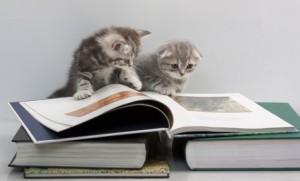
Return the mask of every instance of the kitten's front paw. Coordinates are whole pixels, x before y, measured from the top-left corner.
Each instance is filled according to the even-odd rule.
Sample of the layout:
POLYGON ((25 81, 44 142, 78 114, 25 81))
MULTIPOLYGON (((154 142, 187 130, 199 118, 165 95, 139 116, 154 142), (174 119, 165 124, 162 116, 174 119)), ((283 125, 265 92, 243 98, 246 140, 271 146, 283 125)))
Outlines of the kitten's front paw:
POLYGON ((140 91, 142 88, 142 83, 138 77, 135 73, 131 71, 127 71, 123 70, 120 75, 119 78, 120 76, 120 83, 124 84, 136 90, 140 91))
POLYGON ((161 94, 172 96, 173 95, 176 93, 175 89, 163 87, 161 88, 157 88, 155 91, 161 94))
POLYGON ((132 78, 130 81, 128 81, 129 86, 139 91, 142 89, 142 83, 139 79, 135 78, 137 79, 132 78))
POLYGON ((142 88, 142 83, 138 78, 134 77, 126 78, 126 76, 123 80, 124 83, 130 87, 136 90, 140 91, 142 88))
POLYGON ((94 94, 94 91, 92 90, 81 90, 77 92, 73 95, 74 99, 79 100, 87 98, 94 94))

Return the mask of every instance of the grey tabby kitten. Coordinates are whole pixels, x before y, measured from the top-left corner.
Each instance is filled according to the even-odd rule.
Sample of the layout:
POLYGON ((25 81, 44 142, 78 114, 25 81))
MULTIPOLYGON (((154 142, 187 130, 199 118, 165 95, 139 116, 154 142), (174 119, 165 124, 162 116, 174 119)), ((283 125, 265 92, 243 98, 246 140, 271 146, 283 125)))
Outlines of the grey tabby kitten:
POLYGON ((132 65, 135 58, 138 54, 141 48, 141 38, 151 33, 149 31, 132 29, 127 27, 113 27, 102 29, 91 36, 83 40, 74 54, 74 59, 71 67, 69 73, 68 81, 65 87, 54 92, 49 98, 72 96, 77 100, 84 99, 91 96, 94 92, 96 90, 109 84, 116 83, 127 85, 137 90, 142 89, 142 84, 132 65))
POLYGON ((142 90, 147 91, 154 91, 162 94, 169 95, 173 95, 178 92, 182 91, 189 78, 191 73, 195 70, 199 60, 202 56, 201 55, 194 45, 186 41, 172 41, 168 43, 160 46, 157 51, 151 54, 138 57, 135 63, 136 69, 139 76, 143 84, 142 90))

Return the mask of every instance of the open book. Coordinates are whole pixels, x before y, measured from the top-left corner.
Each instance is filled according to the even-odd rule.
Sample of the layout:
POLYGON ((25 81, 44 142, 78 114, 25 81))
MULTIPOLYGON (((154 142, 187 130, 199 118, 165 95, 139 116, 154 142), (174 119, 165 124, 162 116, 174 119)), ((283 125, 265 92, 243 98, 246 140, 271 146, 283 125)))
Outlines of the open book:
POLYGON ((93 138, 159 131, 166 131, 170 137, 176 134, 188 132, 226 132, 249 133, 290 132, 295 131, 295 128, 290 124, 276 116, 240 94, 178 94, 171 97, 152 92, 138 92, 126 86, 118 84, 113 84, 96 91, 94 95, 89 98, 82 100, 75 100, 71 97, 20 102, 10 102, 11 107, 19 118, 23 126, 35 143, 41 143, 93 138))

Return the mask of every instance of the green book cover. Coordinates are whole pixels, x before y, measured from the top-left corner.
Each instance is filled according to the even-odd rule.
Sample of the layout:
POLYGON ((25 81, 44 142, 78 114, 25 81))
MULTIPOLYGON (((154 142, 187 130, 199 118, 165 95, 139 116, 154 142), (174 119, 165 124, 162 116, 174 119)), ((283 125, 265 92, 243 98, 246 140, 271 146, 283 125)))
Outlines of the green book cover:
POLYGON ((158 177, 169 177, 170 169, 167 161, 163 160, 148 160, 142 168, 143 169, 112 169, 98 168, 94 169, 88 168, 35 168, 31 167, 27 168, 24 168, 24 177, 27 178, 90 178, 113 177, 120 177, 124 178, 129 177, 129 178, 158 177))
MULTIPOLYGON (((258 102, 259 105, 291 124, 297 129, 300 130, 300 118, 290 105, 287 103, 273 103, 258 102)), ((291 133, 277 133, 261 134, 243 135, 239 136, 237 135, 233 136, 217 137, 206 138, 194 139, 194 141, 201 140, 201 141, 210 140, 230 140, 235 139, 233 140, 250 139, 299 139, 300 137, 300 133, 298 132, 295 132, 291 133)))
MULTIPOLYGON (((219 170, 224 171, 228 170, 243 171, 251 171, 276 170, 280 171, 289 170, 300 170, 299 161, 299 155, 297 151, 295 151, 295 145, 300 144, 300 132, 294 133, 277 133, 245 135, 234 136, 216 137, 205 138, 191 139, 186 142, 186 147, 188 143, 199 142, 206 144, 207 141, 212 142, 216 141, 217 143, 210 144, 210 146, 217 144, 224 146, 212 147, 210 149, 218 149, 224 147, 228 148, 225 142, 229 141, 230 145, 234 145, 234 147, 238 148, 242 146, 242 150, 244 149, 243 147, 248 143, 254 147, 248 146, 246 151, 246 155, 242 155, 245 152, 232 149, 232 151, 230 152, 225 151, 224 156, 220 150, 219 156, 221 154, 225 161, 220 161, 220 163, 217 163, 218 158, 212 156, 212 162, 216 162, 217 167, 214 166, 206 168, 203 165, 199 168, 192 168, 189 166, 191 170, 208 171, 212 171, 219 170), (284 149, 279 149, 282 147, 275 146, 276 150, 272 151, 272 147, 267 148, 264 143, 272 145, 275 142, 285 147, 284 149), (241 155, 242 161, 233 161, 237 157, 232 155, 241 155), (247 153, 251 152, 252 149, 252 153, 250 155, 253 153, 261 153, 254 157, 249 156, 247 153), (234 162, 241 165, 238 167, 232 167, 231 162, 234 162), (246 165, 245 160, 248 160, 252 166, 248 167, 246 165), (230 156, 227 159, 225 155, 230 156), (225 162, 228 164, 224 167, 225 162), (253 141, 257 141, 255 145, 253 141), (265 151, 266 148, 269 151, 265 151), (228 160, 230 158, 233 160, 228 160), (221 165, 219 168, 219 164, 221 165), (267 165, 269 166, 262 166, 267 165)), ((259 105, 293 125, 300 131, 300 118, 290 105, 287 103, 268 103, 260 102, 259 105)), ((213 153, 208 153, 213 155, 216 154, 217 150, 212 150, 213 153)), ((202 160, 202 164, 209 161, 202 160)), ((187 156, 185 153, 186 158, 187 160, 187 156)))

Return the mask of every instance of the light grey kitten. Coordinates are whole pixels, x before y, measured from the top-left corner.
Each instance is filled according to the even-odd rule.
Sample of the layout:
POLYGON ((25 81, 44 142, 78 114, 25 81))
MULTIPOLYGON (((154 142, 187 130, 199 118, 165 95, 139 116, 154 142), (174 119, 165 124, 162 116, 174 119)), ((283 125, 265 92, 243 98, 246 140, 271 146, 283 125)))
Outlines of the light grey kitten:
POLYGON ((91 36, 83 40, 74 54, 74 58, 69 73, 68 81, 66 86, 54 92, 49 98, 59 97, 74 96, 75 99, 84 99, 91 96, 94 92, 96 90, 109 84, 116 83, 127 85, 137 90, 142 89, 142 84, 132 65, 141 48, 141 38, 151 33, 149 31, 132 29, 128 27, 111 27, 102 29, 91 36))
POLYGON ((138 57, 134 64, 136 68, 138 74, 143 84, 142 90, 147 91, 154 91, 162 94, 169 95, 173 95, 178 92, 181 92, 186 84, 191 74, 195 69, 197 65, 199 60, 202 56, 201 55, 194 45, 187 41, 172 41, 168 43, 160 46, 157 51, 151 54, 138 57))

